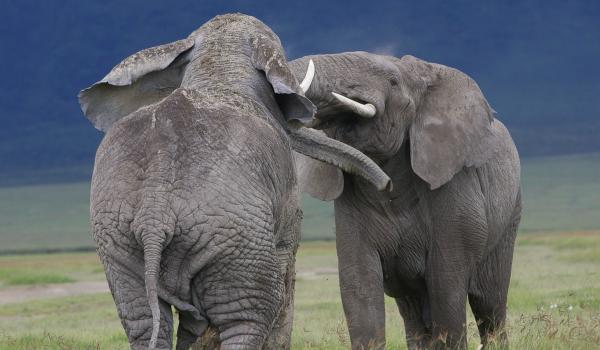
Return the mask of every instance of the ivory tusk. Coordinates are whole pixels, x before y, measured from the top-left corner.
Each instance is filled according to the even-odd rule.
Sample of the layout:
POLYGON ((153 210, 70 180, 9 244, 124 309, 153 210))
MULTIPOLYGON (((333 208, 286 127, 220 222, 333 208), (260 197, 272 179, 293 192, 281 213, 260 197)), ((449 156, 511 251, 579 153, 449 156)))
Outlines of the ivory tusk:
POLYGON ((350 109, 355 113, 362 117, 367 118, 371 118, 376 115, 376 110, 375 106, 369 103, 365 104, 360 103, 342 95, 332 91, 333 96, 340 102, 346 106, 350 109))
POLYGON ((311 59, 309 62, 305 77, 304 78, 300 85, 301 90, 302 89, 303 93, 306 93, 310 87, 311 84, 314 77, 315 71, 313 60, 311 59))

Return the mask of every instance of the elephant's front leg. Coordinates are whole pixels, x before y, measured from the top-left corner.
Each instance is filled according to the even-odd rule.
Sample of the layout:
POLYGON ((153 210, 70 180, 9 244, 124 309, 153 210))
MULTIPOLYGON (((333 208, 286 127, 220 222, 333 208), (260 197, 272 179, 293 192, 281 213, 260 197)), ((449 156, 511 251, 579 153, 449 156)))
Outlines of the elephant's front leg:
POLYGON ((426 280, 431 316, 433 349, 466 349, 466 306, 469 282, 475 265, 482 255, 488 240, 488 221, 485 208, 485 200, 482 194, 480 184, 476 176, 469 176, 465 173, 461 173, 450 183, 434 193, 435 199, 431 204, 431 211, 433 219, 431 223, 431 237, 426 264, 426 280))
POLYGON ((338 257, 339 272, 341 296, 352 345, 352 349, 385 349, 385 312, 382 268, 380 258, 378 253, 353 225, 338 219, 338 211, 336 207, 336 246, 338 257))
POLYGON ((446 246, 442 247, 435 243, 430 252, 427 264, 427 285, 432 324, 432 349, 466 349, 466 305, 468 277, 464 258, 460 256, 461 249, 453 247, 451 242, 445 241, 446 246))

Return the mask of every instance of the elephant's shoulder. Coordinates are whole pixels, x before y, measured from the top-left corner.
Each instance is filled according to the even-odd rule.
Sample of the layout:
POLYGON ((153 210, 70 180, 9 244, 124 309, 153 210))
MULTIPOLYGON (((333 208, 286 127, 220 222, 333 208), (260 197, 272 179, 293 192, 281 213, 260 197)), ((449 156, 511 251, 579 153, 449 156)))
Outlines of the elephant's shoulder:
POLYGON ((198 109, 179 93, 174 93, 159 101, 140 108, 117 121, 107 132, 98 150, 99 154, 109 154, 120 153, 131 154, 138 150, 146 149, 148 144, 153 145, 183 141, 183 131, 191 128, 186 124, 184 116, 191 117, 198 113, 198 109))
POLYGON ((235 148, 256 150, 256 156, 260 156, 260 150, 266 148, 272 151, 289 149, 288 141, 285 132, 279 127, 270 122, 267 116, 260 113, 268 113, 243 100, 227 100, 221 99, 213 93, 179 88, 157 103, 143 107, 117 122, 106 135, 110 139, 127 140, 128 145, 137 144, 185 144, 187 148, 192 147, 198 147, 209 148, 216 151, 222 149, 235 148))
POLYGON ((155 103, 144 106, 120 120, 113 127, 115 133, 129 132, 140 136, 143 132, 152 131, 167 132, 186 133, 208 128, 217 128, 220 124, 227 123, 236 112, 232 107, 222 104, 210 97, 196 91, 182 88, 178 88, 161 100, 155 103))
POLYGON ((212 126, 210 128, 229 129, 233 128, 254 129, 260 129, 266 126, 254 117, 267 113, 265 109, 256 106, 256 103, 252 103, 243 97, 235 95, 227 95, 222 93, 182 88, 178 88, 166 98, 149 109, 155 115, 178 119, 178 121, 189 127, 189 123, 201 123, 212 126))

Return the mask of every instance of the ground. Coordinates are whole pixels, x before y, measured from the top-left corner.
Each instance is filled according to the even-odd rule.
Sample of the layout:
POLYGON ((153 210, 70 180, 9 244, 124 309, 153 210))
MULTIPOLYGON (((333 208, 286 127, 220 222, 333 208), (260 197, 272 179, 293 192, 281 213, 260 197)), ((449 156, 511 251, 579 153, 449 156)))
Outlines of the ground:
MULTIPOLYGON (((102 270, 94 253, 69 253, 63 254, 25 255, 0 257, 0 349, 127 349, 127 342, 110 295, 106 290, 102 270)), ((509 300, 509 332, 512 349, 600 349, 600 231, 579 231, 575 232, 532 233, 520 235, 516 250, 509 300)), ((333 242, 303 242, 298 254, 293 349, 348 349, 348 338, 339 296, 335 251, 333 242)), ((405 349, 402 321, 392 300, 386 299, 388 349, 405 349)), ((469 348, 474 349, 478 343, 472 316, 469 320, 469 348)))

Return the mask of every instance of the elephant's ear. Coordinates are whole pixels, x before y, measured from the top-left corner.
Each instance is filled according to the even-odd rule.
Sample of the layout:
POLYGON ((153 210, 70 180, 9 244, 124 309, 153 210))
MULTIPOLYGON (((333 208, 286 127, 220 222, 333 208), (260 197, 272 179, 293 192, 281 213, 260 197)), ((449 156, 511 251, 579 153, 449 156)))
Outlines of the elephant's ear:
POLYGON ((298 180, 299 188, 302 193, 307 193, 314 198, 326 201, 330 201, 336 199, 342 193, 344 185, 344 180, 342 172, 339 168, 306 156, 294 151, 294 155, 298 180))
POLYGON ((431 189, 436 189, 447 182, 464 167, 479 166, 485 163, 493 154, 496 146, 492 125, 494 118, 494 113, 475 81, 460 71, 441 65, 428 63, 411 56, 406 56, 402 58, 410 67, 425 83, 425 90, 417 106, 416 115, 409 131, 412 167, 416 174, 429 183, 431 189))
POLYGON ((252 60, 254 67, 264 72, 266 78, 272 86, 279 106, 287 121, 293 124, 298 122, 302 125, 308 125, 313 119, 313 117, 316 112, 316 108, 310 100, 306 98, 295 77, 288 66, 283 51, 279 42, 264 35, 255 35, 250 40, 250 45, 252 49, 252 60))
POLYGON ((186 54, 194 45, 194 40, 189 38, 170 43, 145 49, 130 56, 113 68, 102 80, 83 90, 78 95, 81 108, 86 117, 90 120, 97 129, 106 132, 114 122, 142 107, 156 102, 169 95, 172 91, 180 86, 185 66, 189 60, 186 54))

